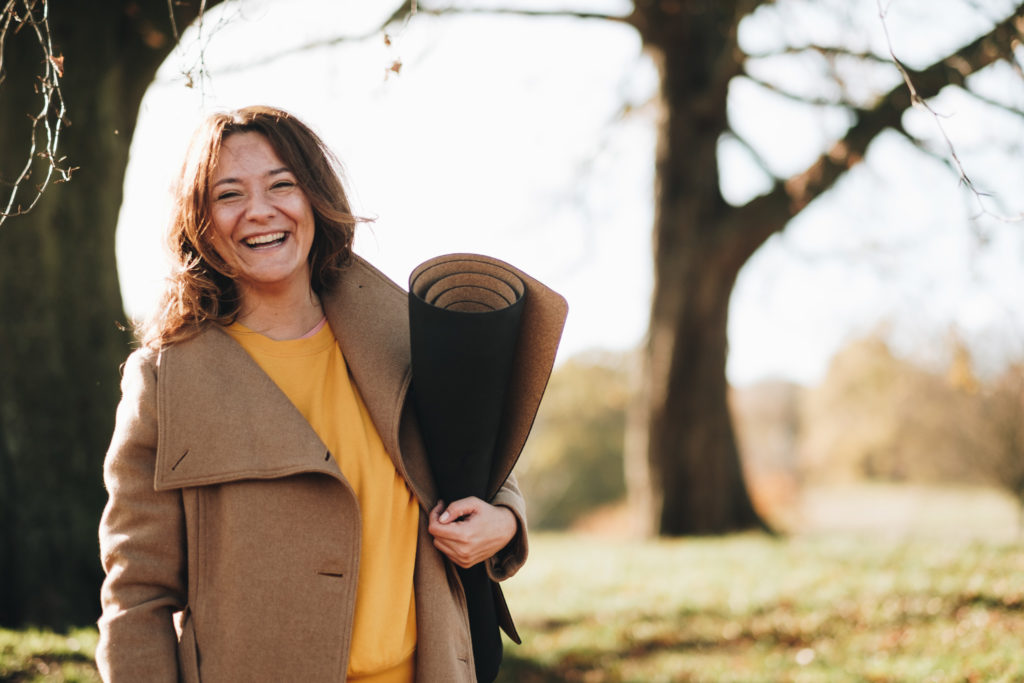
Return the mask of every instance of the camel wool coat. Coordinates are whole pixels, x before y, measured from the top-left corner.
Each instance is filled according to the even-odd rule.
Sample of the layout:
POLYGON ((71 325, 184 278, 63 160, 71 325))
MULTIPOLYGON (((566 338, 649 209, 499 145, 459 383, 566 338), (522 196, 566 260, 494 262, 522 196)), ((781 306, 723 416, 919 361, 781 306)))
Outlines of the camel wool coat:
MULTIPOLYGON (((126 362, 115 430, 103 470, 109 497, 99 531, 102 563, 107 574, 103 587, 97 663, 105 682, 344 681, 347 669, 361 537, 358 501, 329 452, 299 412, 239 345, 213 324, 192 339, 156 350, 140 348, 126 362)), ((396 468, 420 503, 421 517, 414 578, 417 619, 416 681, 474 681, 474 668, 465 599, 454 565, 432 545, 426 517, 438 497, 407 393, 410 384, 407 294, 366 262, 354 256, 335 289, 322 297, 325 311, 356 384, 396 468)), ((520 433, 499 457, 492 503, 509 507, 520 521, 513 542, 486 563, 489 575, 497 582, 515 573, 527 557, 524 501, 510 472, 532 422, 540 396, 510 400, 511 431, 520 433)), ((509 637, 519 641, 496 583, 499 620, 509 637)))

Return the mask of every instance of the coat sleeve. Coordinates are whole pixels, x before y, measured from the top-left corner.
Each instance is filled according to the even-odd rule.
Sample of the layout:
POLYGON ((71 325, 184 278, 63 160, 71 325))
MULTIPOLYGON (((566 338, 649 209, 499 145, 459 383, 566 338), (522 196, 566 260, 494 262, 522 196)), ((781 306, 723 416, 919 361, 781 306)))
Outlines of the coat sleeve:
POLYGON ((122 383, 122 399, 117 410, 115 431, 104 463, 104 478, 109 497, 98 529, 101 559, 106 576, 101 589, 102 616, 99 621, 100 637, 96 653, 97 665, 104 681, 178 681, 177 638, 172 615, 185 607, 186 587, 184 518, 180 491, 155 491, 154 480, 158 428, 155 351, 141 350, 132 354, 126 363, 122 383))
POLYGON ((510 474, 491 502, 494 505, 501 505, 511 509, 517 520, 517 531, 510 543, 486 562, 487 573, 493 581, 501 581, 514 575, 524 564, 528 555, 528 540, 525 501, 520 491, 514 474, 510 474))

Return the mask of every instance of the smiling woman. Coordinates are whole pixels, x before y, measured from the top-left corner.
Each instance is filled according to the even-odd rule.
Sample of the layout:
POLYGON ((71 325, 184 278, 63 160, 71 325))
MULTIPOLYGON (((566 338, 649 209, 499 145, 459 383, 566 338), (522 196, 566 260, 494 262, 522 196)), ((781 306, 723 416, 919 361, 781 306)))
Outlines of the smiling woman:
MULTIPOLYGON (((464 591, 454 568, 483 564, 485 582, 503 580, 517 571, 526 558, 525 505, 513 475, 490 482, 491 503, 475 497, 440 502, 411 404, 408 297, 401 288, 349 251, 356 223, 332 156, 315 132, 284 110, 251 107, 210 117, 193 138, 175 198, 169 239, 175 266, 159 310, 145 329, 144 344, 125 364, 121 403, 103 474, 110 495, 100 526, 101 557, 105 571, 97 662, 105 681, 343 680, 379 683, 492 680, 498 663, 474 650, 464 591)), ((507 400, 509 419, 531 423, 543 385, 507 400)), ((495 465, 494 472, 510 472, 517 451, 495 465)), ((506 611, 499 621, 511 636, 516 632, 506 611)), ((544 285, 530 284, 536 300, 544 302, 544 285)), ((487 598, 499 602, 501 591, 488 584, 487 598)))

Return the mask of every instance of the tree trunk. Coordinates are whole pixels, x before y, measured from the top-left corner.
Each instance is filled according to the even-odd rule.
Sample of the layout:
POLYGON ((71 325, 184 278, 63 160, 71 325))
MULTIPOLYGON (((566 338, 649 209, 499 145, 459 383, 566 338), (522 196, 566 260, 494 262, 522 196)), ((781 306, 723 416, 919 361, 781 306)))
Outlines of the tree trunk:
POLYGON ((629 477, 634 500, 640 501, 647 519, 646 529, 662 535, 709 534, 763 526, 747 494, 727 403, 726 359, 728 310, 731 293, 740 267, 766 237, 730 222, 733 210, 721 199, 716 152, 719 138, 727 128, 726 97, 729 80, 740 71, 740 55, 736 42, 737 9, 727 2, 636 3, 637 25, 660 67, 662 117, 659 134, 654 242, 654 292, 643 374, 646 382, 632 427, 646 426, 647 438, 630 440, 630 466, 637 466, 637 447, 645 450, 647 463, 629 477))
MULTIPOLYGON (((101 578, 95 529, 105 500, 101 474, 119 392, 119 365, 130 351, 115 266, 114 239, 130 142, 143 93, 174 43, 167 7, 161 3, 111 2, 79 4, 51 2, 50 19, 55 53, 64 57, 63 94, 71 123, 63 133, 59 151, 76 170, 70 183, 51 185, 32 213, 7 220, 0 231, 0 485, 0 625, 44 624, 56 627, 93 622, 98 614, 98 589, 101 578)), ((0 106, 0 177, 9 182, 26 159, 31 131, 27 113, 36 113, 41 101, 32 89, 44 58, 31 30, 8 34, 5 55, 6 80, 0 106)), ((195 8, 177 7, 178 26, 183 27, 195 16, 195 8)), ((43 162, 36 163, 30 183, 43 179, 43 162)))

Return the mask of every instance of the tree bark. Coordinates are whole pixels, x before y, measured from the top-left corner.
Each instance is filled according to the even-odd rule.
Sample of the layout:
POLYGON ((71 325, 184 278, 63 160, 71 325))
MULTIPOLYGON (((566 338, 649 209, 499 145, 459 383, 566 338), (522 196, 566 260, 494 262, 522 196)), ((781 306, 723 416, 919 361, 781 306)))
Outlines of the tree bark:
POLYGON ((628 466, 638 465, 637 448, 645 450, 640 477, 629 475, 632 498, 643 507, 644 529, 661 535, 710 534, 762 526, 747 492, 727 404, 726 358, 729 298, 740 267, 766 237, 730 220, 732 210, 724 201, 719 190, 717 144, 727 127, 726 98, 729 80, 740 72, 742 62, 736 39, 739 8, 730 2, 656 3, 637 2, 633 19, 661 70, 661 119, 657 155, 654 239, 654 290, 643 374, 646 383, 630 427, 646 429, 647 439, 630 439, 628 466))
MULTIPOLYGON (((157 68, 176 42, 166 4, 126 2, 77 3, 51 2, 50 19, 55 53, 64 57, 63 94, 70 124, 64 131, 59 151, 76 170, 70 182, 51 185, 32 213, 8 219, 0 231, 0 446, 0 625, 42 624, 56 627, 93 622, 98 614, 98 589, 102 576, 95 533, 105 499, 102 481, 102 464, 119 395, 119 366, 130 350, 116 271, 114 240, 129 147, 142 97, 157 68)), ((9 182, 24 163, 31 131, 27 116, 41 105, 33 87, 43 59, 34 35, 26 29, 9 35, 5 55, 6 80, 0 106, 0 177, 9 182)), ((177 25, 184 28, 194 17, 197 8, 175 2, 177 25)), ((39 183, 44 170, 39 160, 28 183, 39 183)))

